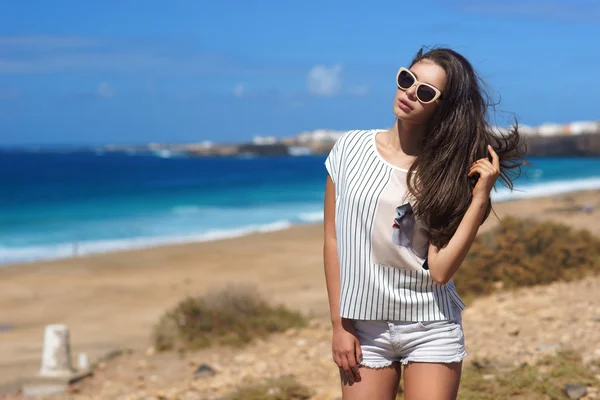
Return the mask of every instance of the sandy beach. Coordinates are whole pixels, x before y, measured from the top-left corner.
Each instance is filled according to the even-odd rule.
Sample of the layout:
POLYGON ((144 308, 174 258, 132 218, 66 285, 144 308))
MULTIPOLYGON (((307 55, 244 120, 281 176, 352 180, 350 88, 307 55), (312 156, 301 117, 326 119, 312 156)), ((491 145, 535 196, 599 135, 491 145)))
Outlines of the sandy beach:
MULTIPOLYGON (((0 384, 37 373, 40 365, 44 325, 63 322, 70 327, 73 353, 86 352, 92 361, 112 350, 121 348, 146 349, 150 344, 150 332, 162 313, 187 295, 199 295, 209 290, 236 283, 253 284, 270 301, 283 304, 327 322, 329 314, 322 262, 322 224, 311 224, 280 231, 212 242, 168 246, 51 261, 0 267, 0 326, 5 327, 0 332, 0 384)), ((586 191, 544 198, 526 199, 495 204, 495 210, 499 217, 510 215, 550 220, 589 230, 600 236, 600 191, 586 191), (588 212, 582 211, 585 205, 594 207, 588 212)), ((490 229, 496 221, 493 213, 482 229, 490 229)))

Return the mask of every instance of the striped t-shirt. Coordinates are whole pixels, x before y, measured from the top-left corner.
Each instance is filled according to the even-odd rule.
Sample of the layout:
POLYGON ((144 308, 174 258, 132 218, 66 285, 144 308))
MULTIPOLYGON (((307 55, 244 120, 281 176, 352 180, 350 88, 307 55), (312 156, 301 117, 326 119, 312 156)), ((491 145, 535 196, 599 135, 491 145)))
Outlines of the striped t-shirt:
POLYGON ((325 166, 335 185, 336 211, 336 229, 340 274, 340 313, 342 318, 368 320, 414 321, 429 321, 454 319, 454 314, 465 307, 457 292, 453 280, 444 285, 437 284, 431 277, 426 263, 429 240, 425 227, 414 217, 409 193, 406 184, 408 170, 390 164, 378 152, 375 140, 378 130, 358 130, 344 133, 334 145, 325 162, 325 166))

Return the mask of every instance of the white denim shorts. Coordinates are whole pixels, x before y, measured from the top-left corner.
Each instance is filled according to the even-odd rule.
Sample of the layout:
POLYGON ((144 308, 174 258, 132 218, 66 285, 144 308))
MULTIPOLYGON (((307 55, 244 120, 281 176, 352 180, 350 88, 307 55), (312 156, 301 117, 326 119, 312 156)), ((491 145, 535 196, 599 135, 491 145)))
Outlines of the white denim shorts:
POLYGON ((452 363, 462 361, 466 355, 465 340, 462 325, 461 311, 457 306, 454 314, 458 317, 452 320, 445 320, 426 322, 389 321, 385 320, 353 320, 353 324, 357 332, 362 351, 362 358, 359 365, 371 368, 381 368, 389 366, 394 362, 398 361, 405 365, 410 362, 452 363))

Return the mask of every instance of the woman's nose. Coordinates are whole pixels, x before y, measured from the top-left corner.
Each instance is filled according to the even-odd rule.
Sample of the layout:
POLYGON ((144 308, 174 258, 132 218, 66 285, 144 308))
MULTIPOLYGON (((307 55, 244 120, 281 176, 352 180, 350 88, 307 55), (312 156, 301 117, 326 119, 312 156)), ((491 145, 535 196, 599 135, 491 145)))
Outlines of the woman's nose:
POLYGON ((415 99, 416 95, 416 85, 414 85, 407 89, 406 92, 408 97, 412 99, 415 99))

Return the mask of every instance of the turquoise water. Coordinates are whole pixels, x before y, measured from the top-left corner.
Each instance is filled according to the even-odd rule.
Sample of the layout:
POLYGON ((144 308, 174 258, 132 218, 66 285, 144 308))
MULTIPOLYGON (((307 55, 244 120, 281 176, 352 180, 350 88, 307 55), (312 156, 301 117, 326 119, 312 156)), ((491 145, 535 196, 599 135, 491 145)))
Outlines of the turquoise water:
MULTIPOLYGON (((322 221, 322 204, 326 171, 323 164, 324 156, 260 158, 162 158, 151 155, 97 154, 90 152, 54 153, 0 152, 0 264, 71 256, 74 251, 82 254, 151 246, 161 244, 211 240, 248 234, 252 232, 282 229, 295 224, 322 221)), ((586 189, 600 188, 600 159, 537 158, 530 160, 533 164, 516 183, 517 192, 510 193, 502 189, 492 195, 496 201, 553 194, 586 189)))

